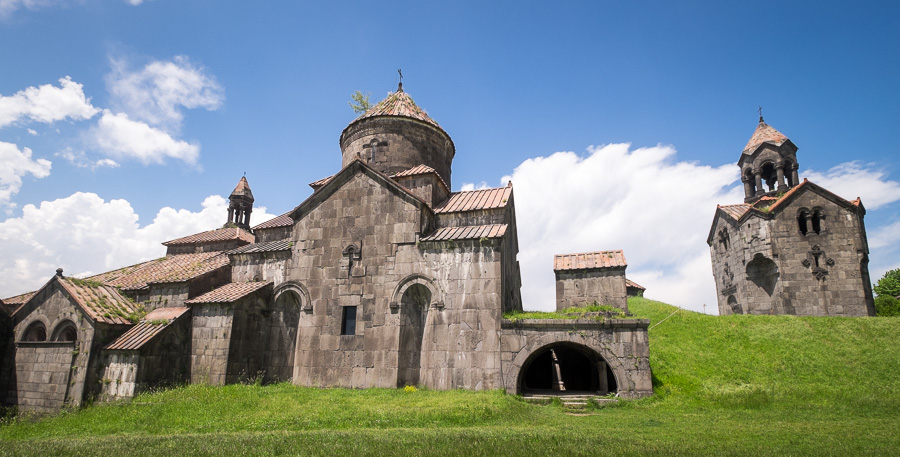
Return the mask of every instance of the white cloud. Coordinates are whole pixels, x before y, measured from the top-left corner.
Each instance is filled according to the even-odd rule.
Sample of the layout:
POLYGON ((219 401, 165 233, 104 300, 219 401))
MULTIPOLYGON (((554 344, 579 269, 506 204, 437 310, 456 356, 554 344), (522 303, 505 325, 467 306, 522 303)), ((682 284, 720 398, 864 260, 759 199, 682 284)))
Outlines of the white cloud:
POLYGON ((201 146, 181 140, 177 140, 164 131, 150 126, 148 124, 130 119, 128 115, 124 113, 113 114, 109 110, 105 110, 92 134, 93 141, 97 148, 104 153, 115 158, 124 159, 135 159, 145 164, 163 164, 166 158, 174 158, 190 164, 196 164, 201 146))
MULTIPOLYGON (((156 258, 166 254, 162 242, 195 233, 220 227, 227 220, 227 202, 224 197, 216 195, 205 198, 200 211, 194 212, 185 209, 161 208, 151 223, 143 227, 138 224, 139 218, 127 200, 105 201, 96 194, 79 192, 62 199, 42 202, 40 206, 24 205, 22 217, 12 218, 0 223, 0 271, 0 297, 7 297, 37 289, 53 275, 56 268, 62 267, 68 276, 94 274, 156 258)), ((252 224, 260 223, 275 216, 266 212, 265 208, 256 208, 253 213, 252 224)))
POLYGON ((133 6, 137 6, 143 3, 143 0, 123 0, 127 3, 133 6))
POLYGON ((107 77, 107 83, 112 99, 113 107, 129 114, 132 118, 143 121, 155 126, 162 126, 172 129, 177 128, 183 120, 182 109, 204 108, 208 110, 217 110, 224 101, 224 91, 214 77, 206 73, 204 68, 196 66, 186 56, 177 56, 171 61, 154 61, 137 71, 130 71, 123 60, 111 59, 113 70, 107 77))
POLYGON ((474 190, 487 189, 489 186, 484 180, 477 184, 471 183, 463 183, 459 191, 470 191, 474 190))
POLYGON ((51 162, 45 159, 32 160, 32 150, 26 147, 20 151, 15 144, 0 141, 0 205, 7 206, 15 206, 10 203, 11 197, 19 191, 22 185, 22 177, 28 173, 37 178, 43 178, 49 175, 51 167, 51 162))
POLYGON ((629 265, 627 276, 647 288, 647 296, 695 310, 714 309, 715 292, 708 249, 705 241, 717 203, 742 201, 742 189, 735 185, 739 169, 731 165, 712 167, 683 162, 672 162, 676 150, 667 145, 631 150, 629 144, 613 144, 588 148, 588 156, 581 157, 572 152, 559 152, 550 156, 526 160, 501 181, 512 180, 516 207, 523 303, 526 309, 553 309, 555 305, 554 275, 552 269, 553 255, 623 248, 629 265))
POLYGON ((55 0, 0 0, 0 18, 6 17, 21 8, 26 8, 31 10, 35 10, 55 3, 55 0))
POLYGON ((874 164, 864 165, 858 161, 853 161, 840 164, 823 173, 812 170, 807 171, 806 175, 809 180, 848 200, 853 200, 857 197, 861 198, 864 205, 867 209, 875 209, 887 204, 900 200, 900 182, 885 180, 887 173, 882 170, 875 168, 874 164))
POLYGON ((38 134, 36 130, 29 128, 28 127, 27 131, 30 135, 35 136, 38 134))
POLYGON ((102 159, 96 160, 88 158, 86 154, 83 150, 75 150, 71 147, 67 147, 55 155, 64 159, 79 168, 89 168, 93 170, 100 168, 115 168, 120 167, 118 163, 110 159, 102 159))
POLYGON ((0 128, 16 122, 27 121, 50 123, 68 118, 74 120, 83 120, 92 118, 99 110, 90 104, 90 99, 84 95, 82 84, 72 81, 69 76, 59 79, 60 87, 47 84, 36 87, 29 87, 10 96, 0 96, 0 128))

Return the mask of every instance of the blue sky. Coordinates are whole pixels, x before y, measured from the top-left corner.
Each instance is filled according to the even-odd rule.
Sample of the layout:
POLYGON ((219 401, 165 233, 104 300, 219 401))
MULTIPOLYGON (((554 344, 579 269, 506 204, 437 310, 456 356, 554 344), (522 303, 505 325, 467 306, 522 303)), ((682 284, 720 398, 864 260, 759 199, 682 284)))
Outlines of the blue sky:
POLYGON ((456 146, 452 188, 498 186, 513 178, 519 219, 525 305, 532 308, 552 307, 552 254, 622 248, 629 261, 628 275, 647 287, 649 296, 713 313, 714 288, 705 239, 716 205, 740 202, 735 162, 756 125, 759 105, 767 121, 797 143, 801 174, 849 199, 861 196, 869 211, 866 217, 874 278, 900 265, 900 155, 895 137, 900 123, 900 7, 886 2, 857 2, 852 5, 824 2, 534 2, 246 2, 147 0, 0 0, 0 228, 0 297, 35 289, 62 265, 68 274, 93 273, 162 255, 161 241, 224 224, 224 199, 245 171, 257 201, 253 224, 292 208, 312 193, 307 184, 340 168, 339 133, 355 116, 347 104, 353 91, 370 92, 375 102, 397 87, 397 68, 403 68, 405 90, 452 136, 456 146))

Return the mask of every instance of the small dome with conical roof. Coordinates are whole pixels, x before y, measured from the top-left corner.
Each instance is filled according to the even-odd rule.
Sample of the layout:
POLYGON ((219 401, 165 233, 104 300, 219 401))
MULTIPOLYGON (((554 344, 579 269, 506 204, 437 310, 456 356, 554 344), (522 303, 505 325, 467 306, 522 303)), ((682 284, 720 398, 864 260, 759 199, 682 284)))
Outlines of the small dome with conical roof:
POLYGON ((388 94, 388 96, 351 122, 343 131, 340 138, 342 154, 342 168, 357 160, 361 160, 381 172, 390 175, 421 165, 430 166, 449 185, 452 160, 455 154, 455 147, 450 137, 442 127, 414 102, 411 96, 404 91, 401 83, 396 91, 388 94))

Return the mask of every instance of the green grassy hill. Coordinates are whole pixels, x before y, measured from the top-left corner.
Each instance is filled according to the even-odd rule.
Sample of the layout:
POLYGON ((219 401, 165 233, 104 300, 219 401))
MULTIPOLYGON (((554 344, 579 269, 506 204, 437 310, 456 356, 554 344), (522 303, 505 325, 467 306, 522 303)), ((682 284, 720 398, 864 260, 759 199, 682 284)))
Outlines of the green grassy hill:
POLYGON ((560 405, 538 406, 498 392, 311 389, 284 384, 269 386, 237 385, 223 387, 191 386, 139 397, 129 404, 99 405, 41 420, 21 418, 0 424, 0 455, 401 455, 553 455, 648 454, 683 455, 710 454, 749 455, 893 455, 900 449, 900 349, 896 345, 900 318, 807 318, 784 316, 708 316, 682 310, 646 299, 629 300, 631 311, 656 323, 671 317, 650 330, 651 358, 656 395, 651 398, 588 410, 585 415, 569 415, 560 405))

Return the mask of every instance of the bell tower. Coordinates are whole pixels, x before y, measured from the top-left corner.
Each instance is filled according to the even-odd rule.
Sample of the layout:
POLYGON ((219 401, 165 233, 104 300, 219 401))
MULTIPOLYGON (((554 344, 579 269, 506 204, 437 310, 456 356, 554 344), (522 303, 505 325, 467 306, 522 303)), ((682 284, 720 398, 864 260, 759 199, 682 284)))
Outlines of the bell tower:
POLYGON ((776 195, 800 184, 798 173, 798 162, 796 158, 797 147, 783 134, 766 123, 760 112, 759 123, 743 151, 737 164, 741 170, 741 179, 744 185, 745 195, 744 203, 752 203, 767 195, 776 195))
POLYGON ((254 199, 246 177, 242 177, 229 197, 228 220, 224 227, 239 227, 249 231, 250 228, 250 218, 254 199))

